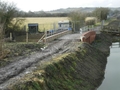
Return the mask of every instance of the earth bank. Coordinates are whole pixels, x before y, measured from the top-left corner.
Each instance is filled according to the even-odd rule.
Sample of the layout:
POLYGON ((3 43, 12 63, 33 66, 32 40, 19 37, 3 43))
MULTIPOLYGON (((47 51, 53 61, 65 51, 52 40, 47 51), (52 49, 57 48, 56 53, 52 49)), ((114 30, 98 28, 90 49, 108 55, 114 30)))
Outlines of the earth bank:
POLYGON ((107 60, 107 56, 109 55, 110 51, 109 46, 111 45, 111 41, 110 37, 105 34, 99 34, 101 35, 97 35, 95 42, 90 45, 91 44, 84 43, 80 44, 78 48, 75 49, 77 50, 71 53, 67 53, 63 54, 56 58, 47 62, 43 62, 38 68, 38 69, 22 78, 19 82, 12 86, 9 86, 9 90, 93 90, 100 85, 104 77, 104 71, 106 66, 107 60))

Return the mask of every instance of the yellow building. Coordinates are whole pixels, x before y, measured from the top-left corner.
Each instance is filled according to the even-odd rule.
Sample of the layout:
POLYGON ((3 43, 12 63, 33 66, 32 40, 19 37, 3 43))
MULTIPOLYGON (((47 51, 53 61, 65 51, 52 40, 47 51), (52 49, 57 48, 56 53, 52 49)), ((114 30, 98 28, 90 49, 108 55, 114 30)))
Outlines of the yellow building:
POLYGON ((23 25, 27 32, 28 31, 33 33, 34 32, 40 31, 41 32, 47 30, 51 30, 59 28, 58 27, 58 22, 61 21, 68 20, 68 17, 39 17, 41 18, 37 17, 30 17, 28 18, 29 17, 25 18, 24 17, 25 21, 23 25))

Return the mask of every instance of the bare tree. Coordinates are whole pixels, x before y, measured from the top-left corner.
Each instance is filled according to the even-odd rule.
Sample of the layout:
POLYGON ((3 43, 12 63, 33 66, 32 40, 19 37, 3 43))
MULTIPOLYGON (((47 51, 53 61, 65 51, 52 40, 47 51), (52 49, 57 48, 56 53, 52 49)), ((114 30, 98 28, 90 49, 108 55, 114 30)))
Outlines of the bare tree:
POLYGON ((0 52, 2 55, 3 47, 2 49, 3 43, 5 32, 6 29, 7 31, 7 28, 11 22, 11 21, 14 17, 14 16, 17 11, 17 9, 13 3, 9 3, 2 1, 0 1, 0 52))
POLYGON ((93 11, 93 15, 97 17, 100 21, 108 19, 107 18, 108 13, 109 14, 110 9, 109 8, 105 8, 101 7, 102 8, 97 8, 93 11))
POLYGON ((73 11, 75 12, 71 12, 69 16, 70 21, 73 22, 74 32, 75 30, 79 31, 79 28, 84 26, 85 19, 86 17, 86 13, 78 11, 73 11))
POLYGON ((21 17, 17 18, 19 17, 15 18, 12 20, 11 21, 11 22, 7 28, 6 33, 8 36, 11 32, 12 34, 12 40, 16 40, 15 39, 16 34, 17 34, 26 30, 24 24, 25 26, 24 21, 25 23, 25 18, 19 18, 21 17))
POLYGON ((95 25, 97 21, 97 18, 95 17, 88 17, 85 19, 85 23, 88 27, 88 31, 89 29, 90 24, 91 25, 95 25))
POLYGON ((0 57, 2 55, 3 49, 3 29, 4 23, 0 23, 0 57))
POLYGON ((93 15, 98 18, 99 21, 100 19, 101 23, 101 28, 103 28, 104 20, 108 19, 107 18, 108 13, 109 14, 110 9, 109 8, 105 8, 101 7, 102 8, 97 8, 93 11, 93 15))

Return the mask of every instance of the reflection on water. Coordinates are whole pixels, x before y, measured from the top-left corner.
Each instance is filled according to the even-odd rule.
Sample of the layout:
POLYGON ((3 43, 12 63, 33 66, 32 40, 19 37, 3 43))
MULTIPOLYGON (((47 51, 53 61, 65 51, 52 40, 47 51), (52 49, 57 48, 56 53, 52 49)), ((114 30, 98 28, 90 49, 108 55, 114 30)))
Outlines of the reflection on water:
POLYGON ((113 44, 118 44, 114 46, 113 45, 110 51, 110 55, 107 60, 108 60, 107 63, 105 73, 105 78, 102 83, 101 86, 96 90, 120 90, 120 49, 119 44, 115 43, 113 44))
POLYGON ((116 48, 120 47, 120 42, 115 42, 117 43, 112 43, 111 49, 112 48, 116 48))

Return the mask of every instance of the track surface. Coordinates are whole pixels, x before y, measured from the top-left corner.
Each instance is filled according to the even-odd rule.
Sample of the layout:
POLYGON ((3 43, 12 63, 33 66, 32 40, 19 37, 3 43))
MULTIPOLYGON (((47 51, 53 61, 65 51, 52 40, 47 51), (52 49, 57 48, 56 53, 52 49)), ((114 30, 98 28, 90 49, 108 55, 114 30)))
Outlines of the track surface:
MULTIPOLYGON (((25 77, 23 76, 31 72, 37 68, 37 63, 40 62, 47 60, 53 59, 51 58, 56 54, 61 54, 67 51, 69 51, 69 52, 73 50, 77 47, 76 41, 77 42, 78 42, 81 34, 77 33, 78 34, 69 34, 62 37, 57 40, 50 43, 47 43, 47 47, 43 50, 37 51, 37 52, 33 54, 28 56, 28 57, 16 60, 15 62, 11 63, 10 64, 5 66, 5 67, 0 68, 0 90, 7 90, 6 87, 12 84, 15 83, 21 79, 19 78, 25 77)), ((98 27, 97 31, 99 29, 98 27)))
MULTIPOLYGON (((35 69, 36 69, 37 66, 34 64, 38 64, 37 63, 42 61, 48 58, 50 59, 51 58, 55 55, 53 54, 60 54, 66 51, 68 51, 72 50, 73 47, 75 47, 74 43, 72 42, 76 41, 75 38, 73 39, 74 38, 71 39, 61 38, 57 40, 47 44, 49 45, 43 50, 41 50, 25 58, 19 59, 16 61, 7 65, 4 67, 0 68, 0 90, 5 90, 6 87, 14 83, 26 74, 30 73, 31 72, 35 69)), ((74 35, 76 36, 75 34, 71 36, 75 37, 74 36, 74 35)), ((81 34, 77 35, 80 36, 80 35, 81 34)))

